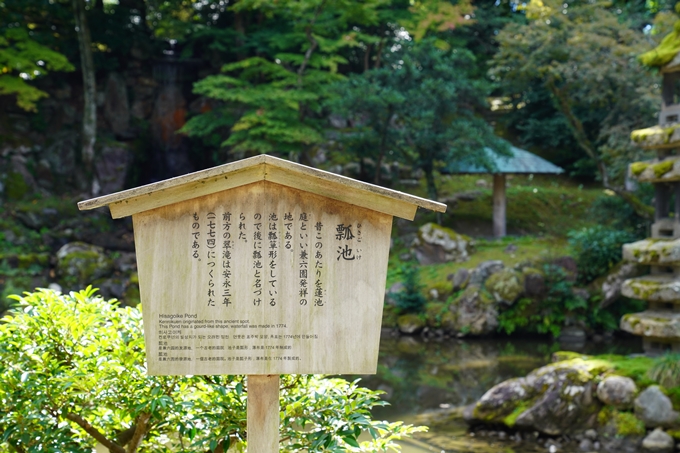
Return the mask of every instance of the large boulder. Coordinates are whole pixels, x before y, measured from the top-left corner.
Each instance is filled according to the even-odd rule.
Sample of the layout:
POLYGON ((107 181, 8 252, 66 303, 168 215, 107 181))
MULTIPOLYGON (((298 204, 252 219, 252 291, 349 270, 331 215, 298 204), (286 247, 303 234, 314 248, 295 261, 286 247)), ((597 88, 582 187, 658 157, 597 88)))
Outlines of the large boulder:
POLYGON ((674 449, 674 439, 660 428, 657 428, 646 436, 642 442, 642 446, 645 452, 654 453, 672 453, 674 449))
POLYGON ((468 260, 470 254, 473 250, 473 242, 471 238, 467 236, 459 234, 449 228, 443 227, 434 223, 427 223, 420 228, 417 235, 412 244, 412 251, 419 263, 424 265, 451 262, 463 262, 468 260))
POLYGON ((604 379, 598 384, 597 391, 597 396, 604 404, 612 406, 618 409, 628 409, 632 407, 637 392, 637 388, 634 381, 628 377, 616 376, 609 376, 604 379))
POLYGON ((506 426, 536 431, 553 436, 579 432, 596 426, 598 413, 601 407, 600 402, 593 396, 593 378, 602 371, 602 364, 577 358, 555 363, 536 369, 524 378, 506 381, 492 388, 477 402, 467 420, 473 423, 505 424, 506 426))
POLYGON ((103 248, 81 242, 74 242, 63 245, 57 252, 57 269, 60 276, 69 287, 84 286, 90 284, 95 280, 110 275, 113 270, 113 260, 108 257, 103 248))
POLYGON ((648 428, 666 427, 677 427, 680 423, 680 414, 673 409, 671 399, 661 391, 660 387, 655 385, 649 387, 640 393, 634 402, 634 407, 636 416, 645 423, 648 428))
POLYGON ((546 294, 547 290, 544 273, 538 269, 530 267, 526 267, 521 270, 524 277, 524 292, 528 297, 535 298, 541 298, 546 294))
POLYGON ((501 271, 494 273, 488 277, 485 283, 485 287, 493 296, 496 301, 508 305, 512 305, 519 297, 523 293, 524 287, 523 275, 520 273, 509 268, 504 268, 501 271))
POLYGON ((495 302, 492 296, 485 290, 478 285, 469 285, 461 295, 451 303, 449 309, 453 316, 449 323, 453 325, 453 330, 462 334, 481 335, 494 332, 498 326, 498 314, 495 302))

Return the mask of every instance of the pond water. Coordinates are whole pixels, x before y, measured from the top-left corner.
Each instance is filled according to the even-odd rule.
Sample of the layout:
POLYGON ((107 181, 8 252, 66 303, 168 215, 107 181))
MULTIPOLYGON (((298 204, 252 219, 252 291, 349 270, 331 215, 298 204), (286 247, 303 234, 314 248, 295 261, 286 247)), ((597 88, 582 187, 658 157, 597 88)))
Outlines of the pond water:
MULTIPOLYGON (((404 453, 444 452, 454 453, 527 453, 557 451, 545 443, 551 441, 546 438, 535 439, 527 432, 522 440, 513 439, 513 434, 505 433, 487 432, 468 433, 467 425, 458 416, 462 407, 473 403, 494 385, 513 377, 524 376, 534 369, 548 363, 553 352, 571 348, 542 338, 424 341, 420 338, 384 336, 381 341, 378 374, 363 377, 362 384, 370 388, 383 390, 390 405, 373 411, 376 418, 430 426, 428 433, 418 433, 413 440, 403 441, 402 446, 404 453)), ((606 353, 627 354, 643 352, 640 339, 611 339, 597 343, 589 343, 577 350, 586 354, 599 354, 606 353)), ((577 446, 562 445, 561 453, 577 453, 577 446)))

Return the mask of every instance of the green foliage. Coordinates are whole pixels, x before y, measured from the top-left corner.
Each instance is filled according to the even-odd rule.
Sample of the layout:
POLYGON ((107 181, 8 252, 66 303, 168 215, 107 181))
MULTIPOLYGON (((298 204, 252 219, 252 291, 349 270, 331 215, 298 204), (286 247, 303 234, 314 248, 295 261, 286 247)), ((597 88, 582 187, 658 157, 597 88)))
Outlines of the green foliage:
MULTIPOLYGON (((150 376, 146 375, 145 354, 141 313, 138 309, 117 307, 115 301, 107 302, 94 295, 94 289, 64 295, 43 289, 16 298, 21 307, 4 318, 0 328, 0 399, 4 407, 0 414, 0 448, 29 452, 59 451, 91 452, 96 440, 116 452, 133 451, 176 452, 214 451, 217 445, 227 446, 245 443, 247 382, 243 376, 150 376), (133 435, 140 440, 139 445, 128 444, 133 435)), ((422 429, 396 423, 378 422, 371 419, 370 408, 384 404, 376 393, 341 379, 330 379, 317 376, 286 376, 282 377, 281 402, 281 451, 334 451, 381 451, 394 445, 393 440, 422 429), (359 435, 364 432, 369 434, 366 441, 359 441, 359 435)))
POLYGON ((572 289, 574 285, 563 268, 551 264, 547 264, 542 267, 545 278, 545 285, 548 290, 546 296, 539 300, 535 300, 523 297, 510 307, 500 313, 498 319, 499 325, 498 330, 510 335, 516 331, 544 334, 551 334, 555 337, 559 335, 567 319, 577 320, 585 318, 589 308, 588 302, 582 298, 573 294, 572 289))
POLYGON ((647 373, 648 377, 666 388, 680 387, 680 354, 676 353, 667 353, 662 356, 655 359, 654 363, 647 373))
MULTIPOLYGON (((588 210, 587 215, 594 220, 596 224, 603 225, 615 230, 623 230, 632 232, 636 238, 643 238, 648 234, 649 220, 642 217, 626 202, 620 197, 607 194, 603 194, 593 200, 588 210)), ((650 184, 641 184, 636 193, 642 202, 650 205, 654 195, 653 186, 650 184)))
MULTIPOLYGON (((638 160, 645 152, 630 143, 629 135, 631 130, 647 126, 655 121, 659 97, 659 80, 641 67, 635 56, 649 48, 649 39, 622 17, 622 7, 613 3, 591 2, 566 3, 556 0, 534 1, 527 2, 527 23, 510 23, 498 35, 499 51, 493 59, 490 74, 504 95, 509 97, 512 131, 522 133, 529 130, 553 144, 562 145, 561 159, 573 165, 586 157, 606 187, 622 187, 628 163, 638 160)), ((536 145, 540 140, 531 140, 536 145)))
POLYGON ((45 75, 49 71, 72 71, 73 67, 68 61, 64 55, 38 43, 30 37, 28 31, 22 28, 9 28, 0 33, 0 95, 16 95, 18 106, 27 111, 36 111, 36 103, 40 98, 47 97, 47 93, 25 82, 45 75))
POLYGON ((403 290, 394 295, 397 307, 402 311, 408 313, 422 313, 426 300, 421 291, 422 287, 418 278, 418 268, 412 263, 408 263, 401 266, 401 273, 403 277, 403 290))
POLYGON ((627 231, 614 229, 598 225, 598 226, 572 231, 568 234, 570 244, 574 250, 579 272, 579 278, 583 283, 588 283, 605 274, 616 264, 621 261, 623 244, 634 241, 636 237, 627 231))

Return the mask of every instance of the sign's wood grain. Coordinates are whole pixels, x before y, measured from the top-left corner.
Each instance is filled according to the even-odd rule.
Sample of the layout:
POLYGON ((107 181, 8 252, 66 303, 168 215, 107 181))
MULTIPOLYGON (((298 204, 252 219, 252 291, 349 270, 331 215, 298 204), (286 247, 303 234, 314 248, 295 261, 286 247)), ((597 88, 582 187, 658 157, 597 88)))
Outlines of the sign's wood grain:
POLYGON ((329 373, 371 374, 376 370, 392 216, 266 181, 246 185, 133 215, 149 370, 149 374, 170 375, 329 373))

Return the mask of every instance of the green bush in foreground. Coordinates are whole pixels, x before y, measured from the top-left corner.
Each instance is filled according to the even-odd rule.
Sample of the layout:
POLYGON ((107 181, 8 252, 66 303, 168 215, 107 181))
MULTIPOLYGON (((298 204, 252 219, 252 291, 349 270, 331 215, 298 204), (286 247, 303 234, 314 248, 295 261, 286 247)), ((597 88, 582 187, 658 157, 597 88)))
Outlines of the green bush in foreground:
POLYGON ((646 375, 666 388, 676 387, 680 387, 680 354, 676 353, 667 353, 656 359, 654 363, 646 375))
MULTIPOLYGON (((42 289, 18 298, 19 307, 3 320, 0 330, 0 444, 1 451, 32 452, 91 452, 97 441, 114 453, 153 452, 222 452, 231 447, 242 451, 245 447, 247 382, 243 376, 147 376, 141 312, 133 307, 122 308, 93 295, 94 290, 90 289, 65 295, 42 289)), ((316 376, 286 376, 281 378, 281 451, 378 451, 397 447, 393 441, 423 428, 371 420, 369 409, 383 404, 377 393, 341 379, 333 379, 316 376), (367 431, 369 440, 360 443, 357 436, 367 431)))

